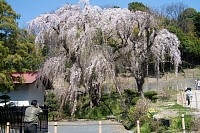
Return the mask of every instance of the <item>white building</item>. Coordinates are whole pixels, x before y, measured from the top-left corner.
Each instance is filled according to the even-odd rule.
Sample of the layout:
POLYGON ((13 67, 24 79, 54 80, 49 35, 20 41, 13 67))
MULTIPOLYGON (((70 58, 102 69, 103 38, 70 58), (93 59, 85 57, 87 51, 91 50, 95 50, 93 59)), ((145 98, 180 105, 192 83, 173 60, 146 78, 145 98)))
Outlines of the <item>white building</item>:
MULTIPOLYGON (((43 84, 39 79, 38 76, 38 72, 23 72, 25 73, 18 72, 14 72, 16 73, 12 73, 13 80, 15 84, 15 89, 12 91, 8 93, 6 93, 6 95, 10 96, 10 101, 15 103, 16 104, 20 106, 27 106, 27 104, 31 105, 30 104, 32 100, 37 100, 41 106, 42 105, 44 104, 45 88, 43 84), (22 82, 16 81, 15 78, 22 79, 22 82)), ((0 93, 0 96, 5 94, 2 93, 0 93)))

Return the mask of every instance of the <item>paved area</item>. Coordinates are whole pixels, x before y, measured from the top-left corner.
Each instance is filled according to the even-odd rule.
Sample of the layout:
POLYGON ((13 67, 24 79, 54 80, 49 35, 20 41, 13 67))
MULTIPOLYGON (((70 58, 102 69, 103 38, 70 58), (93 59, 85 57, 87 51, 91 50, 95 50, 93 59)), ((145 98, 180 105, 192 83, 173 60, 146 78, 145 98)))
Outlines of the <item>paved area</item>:
MULTIPOLYGON (((79 121, 69 122, 67 121, 57 122, 58 126, 57 127, 57 133, 128 133, 128 131, 121 125, 123 124, 114 121, 108 120, 103 120, 105 121, 101 121, 101 126, 99 125, 99 121, 79 121)), ((49 133, 54 133, 54 122, 49 122, 49 133)))
POLYGON ((200 90, 193 90, 191 91, 192 97, 190 103, 191 101, 191 105, 187 105, 187 100, 186 103, 186 107, 195 108, 199 110, 200 110, 200 90))

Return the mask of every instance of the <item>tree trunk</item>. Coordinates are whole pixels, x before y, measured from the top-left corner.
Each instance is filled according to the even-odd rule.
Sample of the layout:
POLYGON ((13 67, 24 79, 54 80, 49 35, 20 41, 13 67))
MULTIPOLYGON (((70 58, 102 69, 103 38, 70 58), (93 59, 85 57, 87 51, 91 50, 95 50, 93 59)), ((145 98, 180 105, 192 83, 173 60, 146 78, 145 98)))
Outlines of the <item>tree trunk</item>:
POLYGON ((99 94, 100 84, 98 84, 90 87, 90 91, 88 92, 90 92, 89 97, 90 95, 90 108, 97 107, 99 106, 99 100, 100 102, 99 94))
POLYGON ((141 97, 144 98, 143 86, 144 82, 144 78, 139 79, 137 78, 136 80, 138 91, 141 97))

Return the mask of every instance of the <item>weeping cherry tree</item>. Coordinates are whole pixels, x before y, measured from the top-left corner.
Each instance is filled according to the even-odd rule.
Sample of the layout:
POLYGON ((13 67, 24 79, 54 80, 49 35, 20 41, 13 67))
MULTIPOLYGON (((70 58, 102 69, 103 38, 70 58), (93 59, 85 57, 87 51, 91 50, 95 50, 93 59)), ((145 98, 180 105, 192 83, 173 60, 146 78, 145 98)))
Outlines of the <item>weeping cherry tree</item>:
MULTIPOLYGON (((125 68, 131 72, 136 80, 137 82, 138 90, 143 96, 143 91, 142 87, 147 73, 148 59, 151 58, 155 59, 158 68, 160 62, 165 59, 165 55, 169 54, 175 66, 176 70, 181 61, 180 56, 180 51, 178 50, 179 42, 176 36, 165 29, 158 29, 158 25, 156 17, 152 14, 140 11, 132 12, 127 9, 113 8, 105 9, 95 6, 89 5, 89 1, 83 1, 76 5, 65 5, 58 9, 52 13, 43 14, 29 22, 29 30, 37 35, 36 41, 37 46, 47 46, 49 50, 48 57, 41 70, 41 78, 47 78, 51 81, 56 94, 61 101, 60 110, 67 100, 69 100, 73 103, 72 114, 76 111, 77 101, 78 95, 82 92, 89 94, 90 98, 91 107, 98 106, 101 92, 100 88, 103 82, 107 79, 112 79, 116 83, 115 66, 115 61, 121 58, 124 60, 123 64, 125 68)), ((116 86, 117 90, 120 92, 119 88, 116 86)))

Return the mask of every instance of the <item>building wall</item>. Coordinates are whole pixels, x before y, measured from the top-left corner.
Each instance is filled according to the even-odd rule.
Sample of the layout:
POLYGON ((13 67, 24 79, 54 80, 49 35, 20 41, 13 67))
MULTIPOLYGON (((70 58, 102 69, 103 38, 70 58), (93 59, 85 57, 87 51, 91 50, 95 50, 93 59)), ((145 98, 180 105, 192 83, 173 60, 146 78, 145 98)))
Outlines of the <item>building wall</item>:
MULTIPOLYGON (((41 87, 44 87, 40 85, 38 88, 36 84, 37 82, 32 83, 34 84, 29 84, 17 85, 15 90, 8 93, 7 94, 9 97, 10 95, 11 101, 29 101, 29 105, 30 104, 32 100, 37 100, 41 106, 42 105, 44 104, 44 88, 41 87)), ((1 93, 0 93, 1 96, 3 94, 1 93)))

